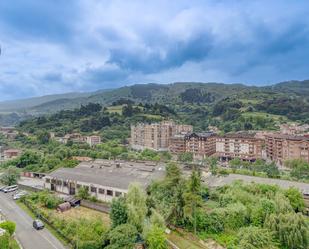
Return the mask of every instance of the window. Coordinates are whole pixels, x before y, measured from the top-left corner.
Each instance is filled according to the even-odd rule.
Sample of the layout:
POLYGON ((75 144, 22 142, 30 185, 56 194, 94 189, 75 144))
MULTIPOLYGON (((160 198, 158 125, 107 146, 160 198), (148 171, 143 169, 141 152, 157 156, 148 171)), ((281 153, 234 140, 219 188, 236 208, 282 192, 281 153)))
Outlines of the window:
POLYGON ((99 188, 99 193, 101 194, 105 194, 105 190, 101 188, 99 188))
POLYGON ((62 185, 62 181, 61 180, 57 180, 56 183, 56 185, 62 185))
POLYGON ((122 193, 117 191, 115 193, 116 198, 117 197, 118 197, 122 195, 122 193))
POLYGON ((97 192, 97 188, 92 186, 91 187, 91 192, 96 193, 97 192))
POLYGON ((50 179, 46 178, 46 183, 50 183, 50 179))
POLYGON ((113 196, 113 191, 111 190, 107 190, 107 195, 112 196, 113 196))
POLYGON ((68 183, 67 182, 63 182, 63 186, 66 187, 68 186, 68 183))

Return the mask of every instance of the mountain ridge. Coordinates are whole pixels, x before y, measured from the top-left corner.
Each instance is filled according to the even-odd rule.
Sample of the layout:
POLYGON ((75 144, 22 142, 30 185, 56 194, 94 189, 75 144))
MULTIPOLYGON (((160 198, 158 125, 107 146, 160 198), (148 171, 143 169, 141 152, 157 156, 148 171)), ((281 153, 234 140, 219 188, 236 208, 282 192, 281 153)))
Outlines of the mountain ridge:
POLYGON ((167 84, 152 83, 142 84, 136 84, 113 89, 105 89, 92 92, 69 93, 50 95, 19 100, 0 102, 0 113, 11 113, 37 115, 52 113, 62 110, 68 110, 76 108, 91 102, 107 106, 120 99, 130 99, 137 103, 158 103, 166 105, 181 105, 187 102, 194 103, 198 103, 206 105, 211 105, 225 98, 230 98, 247 99, 251 101, 263 101, 284 96, 297 97, 301 97, 308 100, 309 92, 309 80, 300 81, 292 80, 290 81, 281 82, 268 86, 251 86, 240 83, 229 84, 213 82, 175 82, 167 84))

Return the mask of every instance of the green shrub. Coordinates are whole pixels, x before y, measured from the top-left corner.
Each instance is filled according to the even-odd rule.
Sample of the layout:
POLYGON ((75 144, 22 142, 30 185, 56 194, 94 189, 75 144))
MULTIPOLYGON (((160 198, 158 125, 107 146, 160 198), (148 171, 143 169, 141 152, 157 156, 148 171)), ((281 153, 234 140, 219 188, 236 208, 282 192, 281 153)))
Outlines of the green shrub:
POLYGON ((250 218, 252 223, 256 226, 262 226, 265 220, 267 215, 274 213, 276 210, 276 206, 275 202, 266 198, 263 198, 259 200, 259 201, 253 208, 251 212, 251 216, 250 218))
POLYGON ((0 249, 10 249, 10 237, 9 233, 6 232, 4 235, 0 236, 0 249))
POLYGON ((255 227, 250 226, 250 227, 241 228, 237 236, 238 238, 238 248, 243 249, 273 249, 278 248, 275 242, 274 241, 273 234, 266 229, 255 227))
POLYGON ((16 224, 14 222, 10 221, 5 221, 1 223, 0 224, 0 228, 5 229, 10 235, 14 235, 12 234, 14 233, 16 228, 16 224))

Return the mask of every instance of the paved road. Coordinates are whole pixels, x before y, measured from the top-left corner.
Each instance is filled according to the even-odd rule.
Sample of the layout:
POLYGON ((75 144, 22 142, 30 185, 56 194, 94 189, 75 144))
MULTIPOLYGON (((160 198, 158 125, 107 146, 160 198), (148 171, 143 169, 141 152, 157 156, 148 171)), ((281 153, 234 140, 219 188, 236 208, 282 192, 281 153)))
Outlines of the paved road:
POLYGON ((44 230, 37 231, 33 229, 32 224, 33 219, 23 210, 18 206, 12 198, 12 193, 6 193, 0 192, 0 208, 5 216, 10 220, 14 221, 16 224, 16 236, 19 241, 24 249, 65 249, 65 247, 60 243, 58 239, 53 236, 47 229, 42 229, 44 230))
POLYGON ((275 179, 259 177, 235 174, 230 174, 227 176, 223 176, 219 177, 215 176, 209 176, 205 177, 205 182, 209 184, 212 187, 217 187, 232 183, 233 181, 237 180, 241 180, 248 183, 253 182, 265 184, 270 184, 277 185, 282 188, 286 189, 290 187, 295 187, 299 189, 303 194, 309 194, 309 184, 307 183, 298 182, 279 179, 275 179))

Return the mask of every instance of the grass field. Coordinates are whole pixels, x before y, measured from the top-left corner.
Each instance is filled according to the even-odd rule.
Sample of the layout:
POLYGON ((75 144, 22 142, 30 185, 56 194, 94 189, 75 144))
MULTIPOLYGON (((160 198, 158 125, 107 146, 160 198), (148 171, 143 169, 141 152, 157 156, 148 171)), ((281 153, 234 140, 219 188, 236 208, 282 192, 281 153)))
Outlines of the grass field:
POLYGON ((245 112, 241 114, 245 117, 257 117, 270 118, 276 121, 283 120, 283 121, 287 121, 287 118, 283 116, 279 115, 272 114, 261 112, 245 112))
POLYGON ((118 105, 116 106, 111 106, 107 107, 107 111, 110 113, 115 113, 122 114, 122 111, 123 105, 118 105))
POLYGON ((72 208, 64 212, 57 212, 56 210, 52 210, 53 214, 55 217, 67 220, 68 219, 77 219, 83 217, 81 218, 90 219, 102 219, 103 223, 107 225, 108 227, 110 224, 110 219, 108 214, 93 210, 88 208, 82 207, 75 207, 77 208, 72 208))
POLYGON ((206 240, 208 241, 203 241, 198 238, 191 233, 189 233, 184 231, 180 231, 176 230, 178 231, 172 231, 167 237, 169 240, 181 249, 225 249, 213 240, 211 239, 206 240))

